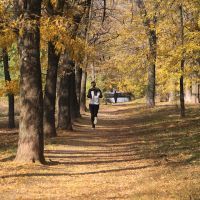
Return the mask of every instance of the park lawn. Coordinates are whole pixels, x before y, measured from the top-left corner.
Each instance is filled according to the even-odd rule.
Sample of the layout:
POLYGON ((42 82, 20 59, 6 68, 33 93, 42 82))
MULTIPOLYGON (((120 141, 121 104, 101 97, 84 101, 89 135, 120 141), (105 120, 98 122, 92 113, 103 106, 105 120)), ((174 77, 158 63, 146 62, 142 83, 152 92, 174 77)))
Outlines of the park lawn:
POLYGON ((98 128, 95 131, 91 130, 89 123, 89 114, 85 113, 81 119, 76 121, 74 128, 75 132, 62 131, 58 131, 58 138, 46 138, 45 143, 45 149, 46 165, 42 165, 38 163, 30 164, 14 163, 13 160, 15 156, 17 144, 18 130, 0 129, 0 185, 0 195, 1 199, 98 199, 102 200, 109 199, 154 200, 187 199, 200 199, 200 155, 199 151, 200 143, 200 110, 199 106, 187 106, 187 117, 182 120, 179 116, 179 112, 177 106, 164 104, 160 104, 152 109, 147 109, 143 103, 137 102, 112 105, 103 105, 100 111, 98 128))

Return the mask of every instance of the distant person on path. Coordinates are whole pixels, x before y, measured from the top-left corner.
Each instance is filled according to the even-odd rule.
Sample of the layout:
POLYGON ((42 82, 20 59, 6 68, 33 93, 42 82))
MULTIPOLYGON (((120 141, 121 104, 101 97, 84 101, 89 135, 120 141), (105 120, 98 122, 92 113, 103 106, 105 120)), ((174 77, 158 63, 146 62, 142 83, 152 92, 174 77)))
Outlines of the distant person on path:
POLYGON ((116 91, 114 93, 114 100, 116 104, 117 102, 118 95, 116 91))
POLYGON ((96 87, 96 82, 94 81, 91 82, 91 87, 88 91, 88 93, 87 97, 90 98, 89 108, 90 110, 91 116, 92 128, 95 128, 95 126, 97 123, 97 117, 99 108, 100 98, 102 98, 102 93, 100 89, 96 87))

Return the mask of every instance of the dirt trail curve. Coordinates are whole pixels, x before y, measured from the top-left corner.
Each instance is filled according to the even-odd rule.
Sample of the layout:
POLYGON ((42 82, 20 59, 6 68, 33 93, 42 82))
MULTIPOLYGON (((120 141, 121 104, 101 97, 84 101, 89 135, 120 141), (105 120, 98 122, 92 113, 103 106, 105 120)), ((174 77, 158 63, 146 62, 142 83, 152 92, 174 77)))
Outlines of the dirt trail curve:
MULTIPOLYGON (((87 113, 79 120, 75 124, 73 132, 59 131, 57 138, 46 140, 45 155, 48 165, 17 165, 10 162, 0 162, 1 172, 1 184, 0 193, 1 199, 75 199, 79 200, 86 199, 97 199, 101 200, 108 199, 160 199, 186 199, 199 197, 198 190, 199 183, 197 175, 199 171, 198 165, 185 162, 191 157, 185 153, 183 158, 178 153, 169 151, 172 141, 179 141, 180 137, 183 137, 180 127, 177 128, 177 125, 166 118, 174 115, 174 107, 165 108, 160 107, 156 110, 146 110, 143 104, 120 104, 112 106, 102 106, 99 116, 98 126, 96 130, 91 130, 90 125, 89 114, 87 113)), ((184 127, 197 121, 193 120, 187 119, 191 121, 182 122, 180 126, 184 127)), ((177 147, 184 150, 185 143, 181 143, 177 147)), ((11 152, 9 157, 13 157, 13 152, 11 152)))

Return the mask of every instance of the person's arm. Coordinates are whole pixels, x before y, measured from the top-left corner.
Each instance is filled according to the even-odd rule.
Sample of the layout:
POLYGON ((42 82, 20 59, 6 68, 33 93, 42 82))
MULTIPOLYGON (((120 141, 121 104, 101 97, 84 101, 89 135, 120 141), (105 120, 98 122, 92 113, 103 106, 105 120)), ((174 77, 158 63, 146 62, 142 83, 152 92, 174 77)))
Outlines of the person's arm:
POLYGON ((91 93, 91 89, 88 90, 87 98, 92 98, 91 93))
POLYGON ((99 89, 100 94, 99 97, 100 98, 104 97, 103 96, 101 90, 99 89))

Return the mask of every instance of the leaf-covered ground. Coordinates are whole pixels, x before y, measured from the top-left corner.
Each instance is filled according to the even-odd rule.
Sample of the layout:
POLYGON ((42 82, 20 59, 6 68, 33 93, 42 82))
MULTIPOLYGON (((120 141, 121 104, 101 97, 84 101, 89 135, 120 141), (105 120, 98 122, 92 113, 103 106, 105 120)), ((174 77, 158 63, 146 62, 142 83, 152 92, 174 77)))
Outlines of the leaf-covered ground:
POLYGON ((187 117, 184 119, 179 118, 179 113, 177 107, 170 105, 160 105, 153 109, 146 109, 144 104, 134 103, 126 103, 128 104, 106 105, 101 107, 99 118, 99 123, 97 128, 94 132, 90 127, 89 117, 88 113, 84 114, 82 118, 75 123, 74 132, 59 131, 57 138, 51 139, 47 138, 45 142, 45 156, 47 161, 47 165, 34 164, 30 165, 17 164, 12 161, 15 155, 17 142, 18 133, 17 129, 12 131, 5 129, 0 129, 0 195, 0 199, 75 199, 79 200, 86 199, 96 199, 100 200, 109 199, 151 200, 156 199, 161 200, 180 199, 187 200, 200 199, 200 155, 199 151, 200 143, 200 109, 196 106, 189 106, 187 109, 187 117))

